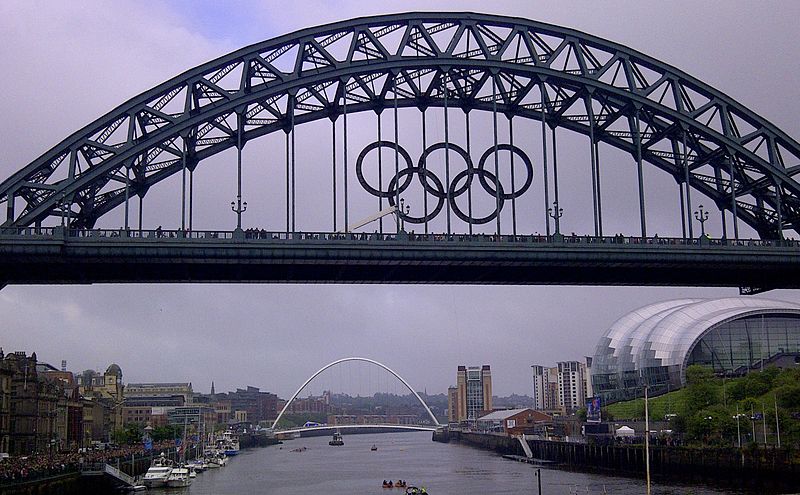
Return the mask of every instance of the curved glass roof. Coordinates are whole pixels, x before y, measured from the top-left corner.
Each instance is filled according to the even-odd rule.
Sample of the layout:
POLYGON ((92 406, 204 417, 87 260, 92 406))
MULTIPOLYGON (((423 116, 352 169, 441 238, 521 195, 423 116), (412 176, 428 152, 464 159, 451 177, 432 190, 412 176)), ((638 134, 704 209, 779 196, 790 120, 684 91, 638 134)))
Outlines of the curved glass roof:
POLYGON ((617 320, 599 340, 594 357, 592 374, 596 375, 638 370, 650 367, 679 365, 683 367, 687 356, 695 344, 704 334, 723 323, 755 314, 783 313, 800 314, 800 304, 753 297, 730 297, 718 299, 679 299, 652 304, 636 310, 617 320))

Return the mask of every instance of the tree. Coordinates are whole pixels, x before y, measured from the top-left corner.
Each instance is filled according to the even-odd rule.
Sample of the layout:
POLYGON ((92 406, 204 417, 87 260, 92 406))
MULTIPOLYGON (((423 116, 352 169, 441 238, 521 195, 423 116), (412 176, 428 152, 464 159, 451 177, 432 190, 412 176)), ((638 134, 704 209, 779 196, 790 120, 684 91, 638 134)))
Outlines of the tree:
POLYGON ((684 414, 688 417, 693 416, 702 409, 718 402, 718 388, 712 370, 706 367, 697 365, 692 365, 686 368, 686 377, 687 383, 685 394, 684 414))
POLYGON ((774 390, 779 406, 783 408, 796 409, 800 408, 800 384, 792 384, 790 385, 785 385, 774 390))
POLYGON ((117 445, 130 445, 138 443, 141 440, 142 432, 139 425, 128 425, 127 427, 116 430, 112 433, 112 438, 117 445))
POLYGON ((182 428, 180 432, 178 427, 174 425, 164 425, 166 426, 161 426, 154 429, 151 435, 152 440, 157 442, 167 440, 172 440, 178 438, 182 435, 182 428))

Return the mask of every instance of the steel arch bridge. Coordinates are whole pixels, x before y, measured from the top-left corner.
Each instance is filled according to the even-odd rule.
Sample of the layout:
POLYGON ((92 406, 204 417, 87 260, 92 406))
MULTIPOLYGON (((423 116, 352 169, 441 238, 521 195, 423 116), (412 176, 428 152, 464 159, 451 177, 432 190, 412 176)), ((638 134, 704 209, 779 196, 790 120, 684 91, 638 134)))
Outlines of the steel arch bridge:
MULTIPOLYGON (((669 65, 624 46, 571 29, 517 18, 467 13, 410 13, 356 19, 307 29, 246 47, 190 70, 130 100, 76 132, 0 184, 0 201, 7 203, 6 227, 25 227, 65 218, 71 227, 90 228, 114 207, 124 204, 127 228, 129 198, 143 198, 151 187, 175 174, 190 173, 205 159, 231 147, 241 151, 248 141, 271 132, 287 133, 287 231, 294 231, 294 127, 315 120, 344 118, 343 198, 339 203, 333 194, 333 231, 349 225, 347 169, 354 156, 347 156, 347 114, 407 107, 449 107, 492 112, 496 122, 498 115, 541 120, 543 141, 552 133, 551 156, 543 155, 545 190, 543 217, 551 227, 546 208, 559 197, 555 129, 564 128, 590 137, 594 234, 602 236, 602 203, 597 146, 601 141, 631 154, 638 167, 641 236, 647 235, 642 168, 646 162, 670 174, 681 188, 682 224, 692 238, 692 192, 712 199, 718 209, 732 213, 734 237, 738 237, 738 220, 752 227, 763 238, 778 238, 787 230, 798 230, 800 186, 795 177, 800 169, 800 145, 783 131, 723 93, 669 65)), ((501 233, 499 210, 529 190, 532 162, 512 143, 498 143, 495 131, 494 146, 475 164, 464 146, 446 140, 425 150, 447 149, 447 177, 439 177, 425 167, 424 159, 415 165, 397 139, 374 144, 395 151, 395 177, 376 188, 359 177, 362 188, 394 205, 414 177, 425 187, 426 207, 422 214, 399 213, 405 222, 425 224, 439 214, 458 217, 470 225, 496 222, 496 233, 501 233), (502 184, 497 156, 501 149, 519 157, 530 174, 518 184, 502 184), (454 199, 478 188, 495 197, 495 211, 479 218, 454 199), (462 170, 449 170, 449 156, 462 156, 468 165, 462 170)), ((333 153, 333 182, 338 174, 333 153)), ((237 207, 242 210, 240 187, 237 207)), ((184 179, 183 206, 187 204, 184 179)))
MULTIPOLYGON (((400 381, 416 398, 423 407, 433 422, 436 427, 440 426, 439 422, 428 406, 415 390, 411 386, 408 382, 397 373, 385 365, 375 360, 362 357, 347 357, 332 362, 326 365, 310 376, 298 389, 286 403, 276 418, 274 423, 276 426, 291 404, 309 383, 326 370, 332 367, 345 362, 365 362, 379 367, 387 371, 400 381)), ((321 427, 306 429, 292 429, 292 431, 309 431, 313 429, 330 429, 330 425, 325 427, 321 427)), ((386 427, 394 427, 399 425, 391 425, 386 427)), ((420 428, 411 428, 415 430, 420 428)))

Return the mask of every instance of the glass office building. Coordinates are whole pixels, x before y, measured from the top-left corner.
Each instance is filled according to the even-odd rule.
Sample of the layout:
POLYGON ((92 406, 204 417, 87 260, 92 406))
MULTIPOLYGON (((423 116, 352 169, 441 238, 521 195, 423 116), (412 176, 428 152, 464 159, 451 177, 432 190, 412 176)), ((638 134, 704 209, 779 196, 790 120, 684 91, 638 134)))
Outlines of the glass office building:
POLYGON ((732 297, 720 299, 685 299, 662 302, 643 307, 624 316, 612 325, 598 343, 593 359, 592 382, 595 395, 600 395, 606 403, 643 396, 643 387, 646 383, 653 396, 680 388, 685 384, 685 370, 688 365, 698 364, 710 367, 719 375, 737 375, 770 362, 800 355, 800 304, 750 297, 732 297))

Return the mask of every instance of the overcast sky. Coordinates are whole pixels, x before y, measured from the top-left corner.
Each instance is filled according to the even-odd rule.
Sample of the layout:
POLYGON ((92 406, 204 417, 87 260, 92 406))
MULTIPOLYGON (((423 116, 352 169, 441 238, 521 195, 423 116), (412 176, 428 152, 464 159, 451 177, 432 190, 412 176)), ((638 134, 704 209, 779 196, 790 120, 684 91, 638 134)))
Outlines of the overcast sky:
MULTIPOLYGON (((7 351, 36 351, 40 359, 57 365, 65 358, 71 370, 103 369, 114 361, 122 367, 125 381, 191 381, 197 391, 207 392, 213 379, 218 392, 252 384, 285 397, 324 364, 350 355, 379 360, 403 375, 416 389, 438 394, 455 382, 456 366, 491 364, 495 394, 531 393, 530 366, 591 355, 601 333, 626 312, 655 301, 681 297, 717 297, 737 294, 734 289, 429 286, 194 285, 11 286, 0 291, 0 345, 7 351)), ((797 62, 799 2, 707 1, 568 2, 510 1, 236 1, 114 1, 48 2, 6 0, 0 3, 0 67, 4 76, 0 112, 0 176, 7 177, 77 129, 135 95, 190 68, 240 47, 306 27, 364 15, 415 10, 459 10, 506 14, 568 26, 629 46, 684 70, 733 97, 795 137, 800 137, 800 66, 797 62)), ((198 178, 198 226, 222 228, 232 221, 226 204, 235 195, 233 171, 217 158, 218 167, 198 178)), ((321 379, 314 392, 325 388, 349 392, 402 391, 363 365, 351 365, 321 379)), ((168 184, 146 204, 146 226, 175 226, 179 210, 168 184)), ((245 192, 252 206, 250 222, 271 205, 253 186, 266 172, 251 165, 245 192)), ((648 171, 651 201, 678 197, 675 183, 648 171)), ((637 219, 621 204, 617 215, 609 213, 609 230, 636 234, 637 219)), ((273 142, 268 137, 245 148, 251 162, 273 142)), ((796 291, 773 291, 767 297, 800 302, 796 291)), ((676 223, 660 225, 656 214, 654 230, 676 234, 676 223)), ((330 215, 322 208, 310 210, 308 222, 330 215)), ((564 216, 587 206, 574 199, 564 216)), ((119 217, 108 217, 106 226, 119 226, 119 217)), ((576 220, 567 228, 580 231, 585 225, 576 220)), ((605 187, 614 188, 614 175, 605 187)))

